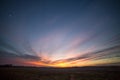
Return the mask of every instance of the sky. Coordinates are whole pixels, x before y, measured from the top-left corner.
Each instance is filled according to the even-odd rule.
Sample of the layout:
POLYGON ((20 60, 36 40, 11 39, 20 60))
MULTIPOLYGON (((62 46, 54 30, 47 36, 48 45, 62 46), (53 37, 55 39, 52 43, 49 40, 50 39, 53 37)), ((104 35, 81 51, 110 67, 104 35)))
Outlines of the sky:
POLYGON ((27 66, 41 66, 48 67, 46 66, 57 67, 70 67, 93 66, 107 66, 120 65, 120 1, 118 0, 0 0, 0 64, 9 64, 27 66))

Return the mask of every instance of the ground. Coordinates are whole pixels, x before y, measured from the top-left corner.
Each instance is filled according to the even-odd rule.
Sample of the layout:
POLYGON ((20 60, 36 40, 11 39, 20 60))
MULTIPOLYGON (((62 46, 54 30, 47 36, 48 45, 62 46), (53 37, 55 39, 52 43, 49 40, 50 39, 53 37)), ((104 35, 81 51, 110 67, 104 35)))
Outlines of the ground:
POLYGON ((83 69, 79 68, 75 69, 77 68, 71 69, 59 69, 55 68, 57 69, 49 68, 38 68, 28 67, 30 68, 26 67, 0 67, 0 80, 119 80, 120 72, 120 70, 118 70, 114 67, 115 68, 103 69, 90 69, 92 68, 88 69, 89 68, 83 69))

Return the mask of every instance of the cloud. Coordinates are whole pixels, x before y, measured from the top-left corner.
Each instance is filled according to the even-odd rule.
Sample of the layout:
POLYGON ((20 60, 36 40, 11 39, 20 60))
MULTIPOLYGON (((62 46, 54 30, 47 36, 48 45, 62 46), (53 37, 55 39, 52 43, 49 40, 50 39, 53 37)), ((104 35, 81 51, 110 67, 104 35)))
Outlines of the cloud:
MULTIPOLYGON (((112 54, 114 54, 115 50, 116 51, 120 52, 119 49, 120 51, 120 45, 116 46, 115 46, 101 50, 93 52, 87 53, 83 53, 85 54, 72 58, 71 58, 60 60, 55 61, 52 63, 61 62, 68 62, 80 60, 94 60, 106 57, 112 54)), ((116 53, 116 55, 118 54, 120 53, 116 53)), ((119 56, 120 56, 120 55, 119 54, 119 56)))
MULTIPOLYGON (((10 44, 10 41, 7 41, 0 39, 0 57, 6 57, 10 58, 8 57, 19 58, 27 59, 36 60, 40 60, 41 58, 33 52, 30 46, 28 46, 27 50, 28 48, 28 52, 30 52, 28 55, 27 53, 23 51, 18 48, 16 48, 12 45, 12 41, 10 44)), ((28 45, 29 45, 29 44, 28 43, 28 45)), ((19 45, 18 44, 18 46, 19 46, 19 45)))

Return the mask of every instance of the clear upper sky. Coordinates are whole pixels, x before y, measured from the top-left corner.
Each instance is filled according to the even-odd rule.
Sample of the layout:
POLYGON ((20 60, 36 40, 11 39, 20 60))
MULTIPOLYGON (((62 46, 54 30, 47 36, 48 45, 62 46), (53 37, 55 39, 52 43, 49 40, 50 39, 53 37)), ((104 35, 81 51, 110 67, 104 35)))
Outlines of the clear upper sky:
POLYGON ((0 0, 0 63, 3 64, 8 64, 6 63, 18 65, 43 66, 61 66, 59 67, 74 66, 107 65, 119 65, 120 63, 120 4, 119 0, 0 0))

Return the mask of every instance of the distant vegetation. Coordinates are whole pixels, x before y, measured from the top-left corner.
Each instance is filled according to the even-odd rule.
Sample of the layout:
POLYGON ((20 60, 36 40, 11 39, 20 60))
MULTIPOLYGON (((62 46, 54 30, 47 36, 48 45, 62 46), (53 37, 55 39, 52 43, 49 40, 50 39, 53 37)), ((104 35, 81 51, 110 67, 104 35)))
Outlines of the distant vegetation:
POLYGON ((5 65, 0 65, 0 67, 12 67, 14 65, 10 64, 3 64, 5 65))

